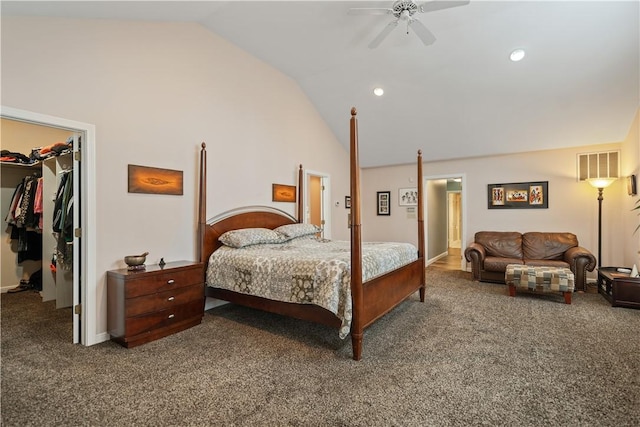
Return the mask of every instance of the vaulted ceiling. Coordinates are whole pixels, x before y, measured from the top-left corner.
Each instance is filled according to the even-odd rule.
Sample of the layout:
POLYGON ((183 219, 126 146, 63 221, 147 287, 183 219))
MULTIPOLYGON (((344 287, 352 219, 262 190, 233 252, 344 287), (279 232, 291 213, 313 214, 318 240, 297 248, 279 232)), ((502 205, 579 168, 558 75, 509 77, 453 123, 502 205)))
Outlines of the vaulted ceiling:
POLYGON ((294 79, 341 142, 348 146, 348 122, 351 106, 358 109, 361 165, 367 167, 413 162, 416 149, 423 149, 425 160, 439 160, 616 142, 624 140, 640 102, 640 1, 497 1, 471 0, 469 4, 415 15, 437 39, 427 47, 402 21, 375 50, 367 46, 394 17, 390 15, 350 15, 348 9, 358 7, 390 8, 394 1, 283 1, 75 2, 2 2, 2 14, 58 16, 66 17, 197 22, 294 79), (518 62, 509 61, 509 54, 516 48, 525 49, 525 58, 518 62), (376 86, 385 89, 382 97, 372 94, 376 86))

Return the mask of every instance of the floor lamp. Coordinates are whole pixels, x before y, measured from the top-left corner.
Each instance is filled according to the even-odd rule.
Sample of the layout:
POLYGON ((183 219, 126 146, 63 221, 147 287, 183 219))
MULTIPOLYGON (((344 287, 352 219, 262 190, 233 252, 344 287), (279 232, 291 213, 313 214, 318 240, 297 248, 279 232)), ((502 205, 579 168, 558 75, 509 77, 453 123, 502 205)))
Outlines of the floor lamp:
POLYGON ((597 260, 598 268, 602 267, 601 256, 601 248, 602 238, 601 240, 602 232, 601 233, 602 225, 602 212, 603 190, 614 182, 617 178, 591 178, 587 180, 591 186, 598 189, 598 255, 597 260))

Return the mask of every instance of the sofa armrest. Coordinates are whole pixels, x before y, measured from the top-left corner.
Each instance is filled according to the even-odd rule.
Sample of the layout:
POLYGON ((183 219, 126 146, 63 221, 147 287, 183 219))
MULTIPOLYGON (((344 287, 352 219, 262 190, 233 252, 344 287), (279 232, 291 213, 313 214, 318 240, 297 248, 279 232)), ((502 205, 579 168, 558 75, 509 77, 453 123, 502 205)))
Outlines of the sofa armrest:
POLYGON ((483 267, 486 254, 485 250, 483 246, 475 242, 473 242, 466 248, 464 253, 466 261, 471 263, 472 267, 472 275, 473 280, 479 281, 480 279, 481 271, 483 267))
POLYGON ((564 259, 570 266, 570 268, 574 274, 575 278, 575 286, 576 290, 581 290, 586 291, 586 272, 595 270, 596 264, 596 258, 590 251, 582 247, 578 246, 577 247, 573 247, 566 251, 564 255, 564 259))

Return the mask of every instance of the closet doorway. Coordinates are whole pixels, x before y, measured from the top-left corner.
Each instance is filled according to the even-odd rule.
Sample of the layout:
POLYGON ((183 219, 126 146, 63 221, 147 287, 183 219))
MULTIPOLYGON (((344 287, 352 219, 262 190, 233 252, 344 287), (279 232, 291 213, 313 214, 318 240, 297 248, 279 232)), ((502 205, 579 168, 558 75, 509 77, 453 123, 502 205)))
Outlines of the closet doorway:
MULTIPOLYGON (((68 258, 69 272, 60 272, 60 286, 56 285, 44 287, 47 280, 47 271, 51 275, 49 266, 51 259, 45 252, 47 239, 43 238, 43 255, 42 259, 43 281, 42 300, 56 299, 57 308, 72 307, 71 314, 73 318, 73 342, 88 345, 98 343, 95 331, 95 320, 96 306, 95 287, 86 286, 90 278, 95 278, 95 241, 93 228, 95 211, 95 200, 87 196, 95 191, 94 181, 95 159, 93 154, 95 141, 95 129, 93 125, 2 106, 0 117, 4 120, 10 120, 32 126, 39 126, 56 129, 69 134, 73 139, 73 151, 62 159, 55 158, 50 162, 46 159, 41 166, 41 172, 44 180, 48 178, 50 182, 60 183, 60 173, 72 176, 72 186, 69 186, 73 203, 73 212, 69 211, 73 216, 72 232, 68 240, 69 246, 68 258), (61 284, 68 280, 69 284, 61 284)), ((51 190, 43 190, 43 205, 52 199, 51 190)), ((38 141, 32 141, 32 148, 42 146, 38 141)), ((47 233, 43 223, 43 237, 47 233)), ((44 219, 49 214, 42 214, 44 219)))
POLYGON ((322 173, 310 171, 305 171, 305 189, 304 187, 305 215, 304 222, 314 224, 322 228, 321 236, 328 239, 331 239, 331 224, 329 212, 330 201, 329 188, 329 176, 322 173))

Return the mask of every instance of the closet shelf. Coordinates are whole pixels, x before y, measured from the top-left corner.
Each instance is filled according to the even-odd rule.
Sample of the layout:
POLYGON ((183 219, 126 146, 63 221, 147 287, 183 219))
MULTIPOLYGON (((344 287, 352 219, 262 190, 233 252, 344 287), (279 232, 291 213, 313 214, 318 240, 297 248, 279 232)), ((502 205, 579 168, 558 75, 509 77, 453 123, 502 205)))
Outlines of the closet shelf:
POLYGON ((25 169, 40 168, 42 165, 42 161, 36 161, 36 162, 29 164, 18 163, 12 162, 0 162, 1 167, 3 168, 7 167, 11 169, 25 169))

